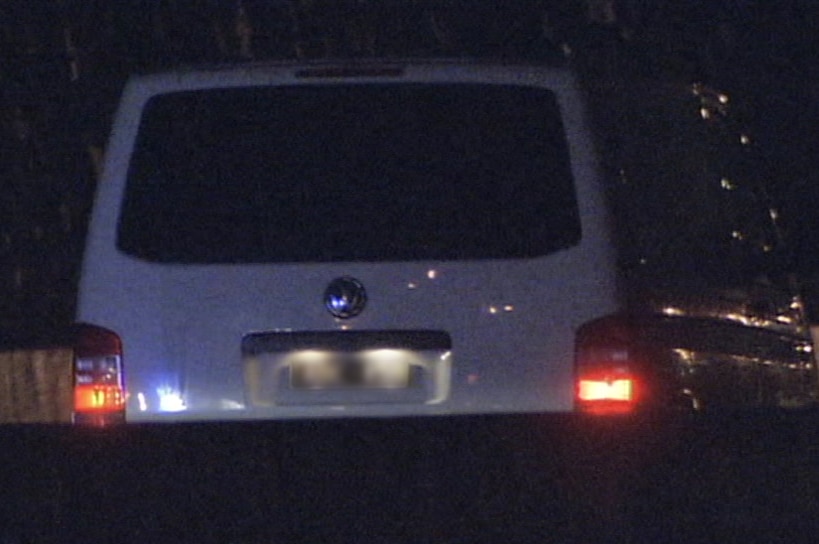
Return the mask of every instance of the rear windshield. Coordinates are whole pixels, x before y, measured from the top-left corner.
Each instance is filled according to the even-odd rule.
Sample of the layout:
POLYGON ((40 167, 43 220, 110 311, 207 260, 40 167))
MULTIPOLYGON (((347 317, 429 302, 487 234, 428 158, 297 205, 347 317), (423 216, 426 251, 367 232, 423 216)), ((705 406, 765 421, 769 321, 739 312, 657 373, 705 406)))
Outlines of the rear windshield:
POLYGON ((237 88, 174 93, 153 97, 145 108, 129 172, 118 238, 120 250, 151 262, 214 263, 439 260, 528 257, 545 254, 576 244, 581 234, 564 132, 553 93, 539 88, 473 84, 359 84, 237 88))

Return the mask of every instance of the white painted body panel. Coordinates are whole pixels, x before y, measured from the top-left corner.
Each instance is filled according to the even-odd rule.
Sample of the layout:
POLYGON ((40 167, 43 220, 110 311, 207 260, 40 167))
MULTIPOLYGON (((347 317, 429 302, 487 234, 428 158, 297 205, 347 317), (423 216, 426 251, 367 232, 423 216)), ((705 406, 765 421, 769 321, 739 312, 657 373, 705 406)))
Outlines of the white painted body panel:
MULTIPOLYGON (((122 336, 128 397, 128 421, 151 421, 348 416, 377 416, 499 412, 570 411, 573 407, 573 356, 575 331, 582 323, 617 310, 619 301, 611 232, 589 131, 585 124, 581 97, 566 70, 526 66, 497 66, 441 61, 399 64, 405 71, 387 80, 414 82, 473 82, 543 86, 555 92, 566 129, 583 234, 580 244, 544 257, 506 260, 208 265, 173 265, 144 262, 116 250, 116 233, 129 159, 144 105, 153 94, 215 87, 336 83, 339 79, 296 80, 292 64, 241 67, 136 78, 128 84, 116 119, 91 222, 80 287, 77 320, 106 327, 122 336), (441 330, 452 338, 449 385, 445 400, 436 403, 390 404, 297 405, 254 408, 248 406, 240 345, 245 334, 263 331, 324 331, 345 328, 353 330, 441 330), (361 315, 347 320, 335 319, 326 309, 321 296, 330 281, 341 276, 353 276, 366 287, 369 301, 361 315)), ((353 82, 363 84, 386 79, 358 77, 353 82)))

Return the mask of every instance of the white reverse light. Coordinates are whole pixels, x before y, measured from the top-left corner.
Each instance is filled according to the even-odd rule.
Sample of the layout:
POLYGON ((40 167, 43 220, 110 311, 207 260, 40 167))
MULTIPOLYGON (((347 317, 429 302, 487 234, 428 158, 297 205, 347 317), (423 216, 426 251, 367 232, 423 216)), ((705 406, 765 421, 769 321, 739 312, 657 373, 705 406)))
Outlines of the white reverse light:
POLYGON ((186 403, 179 392, 169 387, 161 387, 156 389, 159 400, 159 411, 164 412, 179 412, 187 409, 186 403))

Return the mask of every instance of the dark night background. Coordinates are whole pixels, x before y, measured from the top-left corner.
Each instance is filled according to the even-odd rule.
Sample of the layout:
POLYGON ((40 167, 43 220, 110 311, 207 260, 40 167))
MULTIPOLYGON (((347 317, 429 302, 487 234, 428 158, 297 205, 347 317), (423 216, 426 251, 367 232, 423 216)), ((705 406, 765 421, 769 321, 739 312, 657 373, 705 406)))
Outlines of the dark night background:
POLYGON ((813 30, 819 10, 812 2, 585 0, 502 2, 429 1, 195 1, 98 1, 5 2, 0 8, 0 88, 2 119, 0 162, 2 193, 0 300, 3 329, 34 338, 70 321, 86 219, 109 125, 120 90, 129 74, 201 63, 332 57, 470 56, 539 62, 565 58, 575 66, 588 93, 602 161, 616 209, 621 238, 622 267, 637 295, 657 290, 686 294, 712 288, 746 290, 759 282, 787 290, 786 272, 797 272, 799 289, 813 302, 812 286, 819 277, 819 260, 812 250, 819 238, 814 147, 817 112, 817 37, 813 30))
MULTIPOLYGON (((642 296, 753 298, 757 292, 800 290, 811 309, 819 305, 819 182, 815 149, 819 95, 819 4, 811 0, 566 0, 470 2, 463 0, 131 0, 6 0, 0 6, 0 326, 3 345, 45 344, 71 320, 85 228, 111 118, 120 91, 129 74, 202 63, 338 57, 486 57, 533 62, 570 62, 577 70, 588 97, 603 168, 618 221, 622 268, 638 304, 642 296)), ((790 415, 732 415, 680 425, 648 419, 629 422, 572 422, 529 416, 314 422, 136 428, 103 434, 68 428, 0 427, 0 540, 24 531, 32 542, 387 542, 814 542, 819 534, 819 426, 814 413, 790 415)))

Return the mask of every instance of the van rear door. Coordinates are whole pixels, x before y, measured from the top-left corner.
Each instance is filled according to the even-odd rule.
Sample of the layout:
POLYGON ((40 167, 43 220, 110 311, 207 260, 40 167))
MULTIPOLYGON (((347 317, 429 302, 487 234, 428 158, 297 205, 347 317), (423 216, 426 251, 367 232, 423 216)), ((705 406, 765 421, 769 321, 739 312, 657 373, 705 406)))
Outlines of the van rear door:
POLYGON ((283 417, 303 415, 429 413, 571 409, 574 329, 584 322, 615 309, 614 275, 607 227, 590 148, 571 78, 558 69, 425 66, 390 72, 386 77, 299 77, 299 70, 251 70, 151 80, 131 86, 139 123, 119 121, 129 158, 126 172, 111 171, 97 201, 113 203, 120 213, 97 211, 83 279, 80 318, 112 329, 122 336, 130 396, 129 418, 176 417, 283 417), (379 365, 396 370, 383 386, 362 376, 379 365), (305 363, 318 353, 327 355, 319 371, 305 363))

